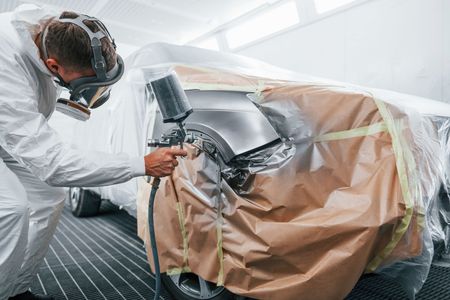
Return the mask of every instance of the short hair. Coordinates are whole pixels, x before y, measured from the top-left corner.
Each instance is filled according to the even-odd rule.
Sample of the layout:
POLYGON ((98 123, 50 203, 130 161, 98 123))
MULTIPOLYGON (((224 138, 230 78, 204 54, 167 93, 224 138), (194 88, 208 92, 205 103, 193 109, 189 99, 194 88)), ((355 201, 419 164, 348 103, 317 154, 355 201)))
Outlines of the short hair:
MULTIPOLYGON (((91 46, 91 41, 87 32, 77 25, 72 23, 60 22, 54 18, 48 25, 46 38, 44 42, 49 56, 54 56, 63 67, 76 71, 83 71, 87 69, 92 69, 91 60, 93 56, 93 52, 91 46)), ((117 61, 117 55, 114 47, 109 38, 105 37, 101 39, 102 49, 102 54, 105 59, 107 71, 111 70, 115 65, 117 61)), ((60 15, 59 19, 69 18, 74 19, 79 16, 76 12, 65 11, 60 15)), ((84 24, 95 33, 101 29, 92 21, 84 20, 84 24)))

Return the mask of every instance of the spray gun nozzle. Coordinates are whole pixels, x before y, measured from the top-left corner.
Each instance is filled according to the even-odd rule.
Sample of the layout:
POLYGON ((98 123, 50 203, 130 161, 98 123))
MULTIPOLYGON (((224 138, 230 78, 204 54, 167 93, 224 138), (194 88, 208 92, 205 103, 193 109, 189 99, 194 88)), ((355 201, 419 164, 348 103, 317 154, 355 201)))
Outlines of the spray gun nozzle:
POLYGON ((147 142, 149 147, 169 147, 178 145, 182 150, 183 146, 183 143, 194 143, 196 139, 192 133, 187 133, 183 123, 177 123, 178 127, 173 129, 169 134, 163 134, 160 139, 151 139, 147 142))

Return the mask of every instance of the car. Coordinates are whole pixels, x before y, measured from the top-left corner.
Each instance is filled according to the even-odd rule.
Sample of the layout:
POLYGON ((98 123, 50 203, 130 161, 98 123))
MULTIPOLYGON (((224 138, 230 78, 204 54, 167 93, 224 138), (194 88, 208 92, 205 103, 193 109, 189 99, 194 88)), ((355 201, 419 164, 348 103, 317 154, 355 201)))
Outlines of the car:
MULTIPOLYGON (((170 178, 164 178, 157 195, 155 219, 158 244, 164 284, 177 299, 230 299, 236 295, 261 299, 323 299, 346 297, 363 273, 374 272, 395 278, 412 295, 419 290, 426 278, 435 248, 442 253, 448 252, 448 202, 450 142, 450 105, 423 98, 302 75, 244 57, 186 46, 178 46, 158 43, 145 46, 127 58, 124 79, 115 86, 109 103, 99 109, 89 122, 77 126, 77 139, 84 148, 142 156, 152 150, 146 142, 171 131, 175 124, 163 123, 150 81, 171 70, 178 75, 195 112, 186 119, 185 128, 196 137, 196 143, 185 146, 189 153, 170 178)), ((106 198, 138 217, 138 233, 148 246, 147 210, 150 185, 146 179, 138 178, 122 185, 94 188, 71 188, 71 210, 78 216, 96 215, 100 198, 106 198)), ((150 265, 152 255, 148 250, 150 265)))

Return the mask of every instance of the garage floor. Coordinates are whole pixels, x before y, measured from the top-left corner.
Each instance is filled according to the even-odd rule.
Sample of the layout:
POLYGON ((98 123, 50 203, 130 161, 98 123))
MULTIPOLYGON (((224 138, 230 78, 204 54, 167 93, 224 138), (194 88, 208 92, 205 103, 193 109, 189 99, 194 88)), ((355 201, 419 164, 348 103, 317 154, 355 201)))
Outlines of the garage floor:
MULTIPOLYGON (((44 292, 52 295, 59 300, 68 299, 72 300, 81 299, 153 299, 154 278, 149 269, 142 243, 136 234, 136 219, 106 203, 102 207, 100 216, 92 218, 78 219, 72 216, 69 210, 65 209, 46 258, 32 287, 33 292, 44 292)), ((377 276, 370 276, 362 278, 347 299, 371 299, 375 300, 394 299, 406 299, 405 295, 396 284, 385 280, 377 276)), ((450 268, 433 265, 429 277, 417 299, 439 300, 450 299, 450 268)), ((164 290, 161 299, 173 299, 164 290)))
MULTIPOLYGON (((101 209, 101 215, 97 217, 79 219, 74 217, 68 208, 64 209, 61 220, 45 260, 32 287, 33 292, 45 292, 52 295, 57 299, 68 299, 72 300, 81 299, 153 299, 154 278, 150 271, 142 243, 136 234, 136 220, 125 212, 119 210, 105 202, 101 209)), ((160 299, 171 299, 165 292, 160 299)))

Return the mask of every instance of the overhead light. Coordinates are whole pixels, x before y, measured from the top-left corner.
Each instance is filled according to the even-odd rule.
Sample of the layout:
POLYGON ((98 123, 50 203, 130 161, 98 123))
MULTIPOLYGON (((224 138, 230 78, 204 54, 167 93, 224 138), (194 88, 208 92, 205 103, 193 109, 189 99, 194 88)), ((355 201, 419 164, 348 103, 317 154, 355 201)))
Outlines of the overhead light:
POLYGON ((317 13, 320 14, 333 10, 337 8, 348 4, 357 0, 315 0, 315 5, 317 13))
POLYGON ((226 32, 226 37, 230 48, 233 49, 249 43, 256 40, 295 25, 299 22, 299 18, 295 1, 290 1, 280 5, 269 9, 233 27, 226 32))

